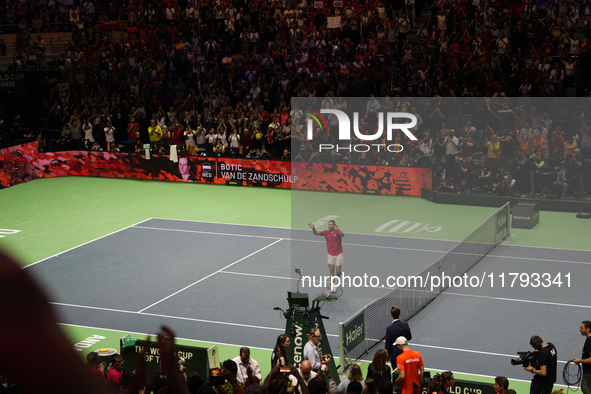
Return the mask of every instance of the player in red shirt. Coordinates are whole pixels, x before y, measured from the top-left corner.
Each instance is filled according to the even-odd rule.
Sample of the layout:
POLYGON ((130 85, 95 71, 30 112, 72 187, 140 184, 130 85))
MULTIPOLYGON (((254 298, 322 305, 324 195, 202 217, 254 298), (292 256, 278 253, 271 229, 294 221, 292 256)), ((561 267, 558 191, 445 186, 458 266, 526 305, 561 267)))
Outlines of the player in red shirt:
POLYGON ((399 376, 396 380, 396 385, 402 389, 402 394, 412 394, 416 384, 418 393, 422 392, 424 368, 422 357, 419 352, 414 351, 410 349, 406 338, 402 336, 399 336, 394 344, 403 352, 397 357, 396 362, 397 368, 400 372, 399 376))
MULTIPOLYGON (((336 267, 336 276, 340 278, 342 271, 342 265, 344 261, 342 245, 342 238, 346 235, 339 229, 334 220, 330 220, 328 223, 328 230, 318 232, 315 228, 315 223, 309 223, 309 226, 315 235, 321 236, 325 237, 328 251, 328 261, 330 276, 332 285, 332 277, 335 276, 335 265, 336 267)), ((332 293, 336 293, 336 288, 332 287, 332 293)))

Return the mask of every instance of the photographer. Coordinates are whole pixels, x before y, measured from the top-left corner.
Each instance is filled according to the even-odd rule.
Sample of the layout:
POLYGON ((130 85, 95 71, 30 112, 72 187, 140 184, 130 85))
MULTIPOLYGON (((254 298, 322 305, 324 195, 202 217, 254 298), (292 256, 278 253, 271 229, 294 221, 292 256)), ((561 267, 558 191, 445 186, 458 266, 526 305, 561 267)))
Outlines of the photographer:
POLYGON ((535 335, 530 338, 530 345, 535 349, 532 353, 537 355, 530 365, 523 368, 534 375, 530 388, 530 394, 551 394, 553 386, 556 381, 557 365, 557 353, 556 349, 552 343, 544 343, 541 337, 535 335))

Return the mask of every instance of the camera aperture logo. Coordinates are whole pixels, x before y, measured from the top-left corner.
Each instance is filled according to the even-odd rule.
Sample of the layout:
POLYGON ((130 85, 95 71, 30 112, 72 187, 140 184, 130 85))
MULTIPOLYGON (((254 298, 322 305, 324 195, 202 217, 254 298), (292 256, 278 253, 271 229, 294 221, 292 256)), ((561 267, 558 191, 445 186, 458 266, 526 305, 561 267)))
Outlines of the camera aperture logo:
POLYGON ((389 143, 394 140, 394 130, 400 130, 409 139, 413 141, 419 140, 409 131, 416 126, 418 121, 414 114, 403 112, 377 112, 377 125, 369 123, 360 128, 359 113, 353 112, 353 123, 345 112, 335 109, 322 109, 318 112, 310 108, 306 108, 307 124, 307 138, 310 142, 316 137, 322 138, 322 142, 318 144, 318 152, 336 151, 359 152, 359 153, 368 151, 399 153, 405 149, 400 143, 389 143), (338 126, 338 143, 328 143, 334 140, 330 133, 329 122, 324 118, 323 113, 334 117, 338 126), (352 130, 355 137, 364 143, 352 144, 352 130), (368 143, 374 141, 379 143, 368 143))

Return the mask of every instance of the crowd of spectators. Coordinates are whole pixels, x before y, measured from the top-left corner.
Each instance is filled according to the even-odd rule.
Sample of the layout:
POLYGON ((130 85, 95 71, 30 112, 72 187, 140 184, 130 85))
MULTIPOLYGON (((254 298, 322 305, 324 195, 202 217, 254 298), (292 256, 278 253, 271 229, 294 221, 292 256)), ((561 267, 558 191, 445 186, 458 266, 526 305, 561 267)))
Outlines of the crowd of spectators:
MULTIPOLYGON (((30 33, 42 32, 49 21, 73 24, 72 39, 62 54, 46 62, 52 67, 72 68, 69 78, 54 87, 39 110, 47 128, 64 132, 38 137, 42 149, 100 149, 140 151, 143 144, 150 143, 153 151, 167 153, 171 145, 186 145, 191 154, 255 158, 292 159, 304 160, 403 166, 412 165, 439 166, 444 163, 429 161, 429 157, 447 157, 440 180, 457 178, 449 160, 458 150, 497 156, 484 145, 496 134, 485 123, 475 125, 473 149, 463 142, 465 125, 451 125, 447 118, 443 128, 431 127, 430 136, 421 133, 421 143, 405 145, 406 151, 397 155, 318 153, 301 131, 305 121, 289 103, 292 97, 316 97, 337 106, 342 97, 380 96, 461 98, 466 97, 547 97, 588 94, 591 60, 588 48, 591 11, 589 2, 555 1, 459 1, 441 0, 419 3, 412 0, 401 0, 385 3, 342 0, 341 4, 283 0, 274 2, 189 0, 117 2, 76 0, 53 3, 40 1, 8 2, 2 10, 1 21, 19 24, 18 51, 41 53, 44 44, 41 37, 31 46, 30 33), (454 153, 447 142, 449 129, 455 129, 459 145, 454 153), (99 28, 98 19, 108 22, 99 28)), ((433 105, 421 105, 414 109, 426 123, 442 117, 433 105)), ((496 136, 505 156, 519 151, 519 140, 512 143, 496 136)), ((517 181, 519 192, 542 193, 538 186, 517 181)), ((588 148, 587 131, 581 129, 579 142, 584 157, 588 148)), ((17 54, 10 67, 26 67, 30 60, 17 54)), ((565 142, 555 144, 545 138, 552 151, 545 150, 545 159, 565 142)), ((539 127, 538 121, 526 125, 521 118, 518 128, 539 127)), ((10 127, 14 140, 24 134, 10 127)), ((527 137, 533 143, 537 136, 533 133, 527 137)), ((546 125, 549 136, 556 131, 546 125)), ((487 185, 487 192, 498 193, 487 185)), ((472 188, 464 183, 462 191, 472 188)))
MULTIPOLYGON (((300 137, 293 135, 289 121, 290 97, 360 96, 381 95, 414 97, 517 96, 560 96, 572 86, 579 95, 588 91, 590 62, 588 50, 589 4, 563 1, 457 1, 441 0, 420 4, 410 0, 387 3, 342 1, 342 8, 326 1, 317 9, 312 1, 213 1, 113 2, 84 0, 57 2, 31 1, 7 2, 1 14, 2 22, 19 24, 18 52, 42 51, 42 39, 31 46, 30 33, 42 32, 50 21, 73 24, 72 40, 62 55, 46 61, 52 67, 74 67, 66 88, 54 89, 41 113, 49 128, 60 130, 66 124, 73 144, 86 140, 90 143, 135 141, 135 132, 128 127, 133 116, 140 129, 141 142, 153 142, 165 151, 170 144, 187 143, 208 144, 204 154, 236 155, 279 158, 288 158, 292 139, 300 138, 294 144, 305 144, 300 137), (98 29, 98 18, 125 22, 126 31, 98 29), (147 134, 152 118, 162 131, 159 137, 147 134), (72 131, 75 118, 86 132, 72 131), (104 133, 108 121, 114 129, 114 137, 104 133), (223 147, 213 151, 219 139, 223 147), (188 112, 189 124, 182 124, 188 112)), ((30 63, 29 55, 17 55, 10 67, 21 68, 30 63)))

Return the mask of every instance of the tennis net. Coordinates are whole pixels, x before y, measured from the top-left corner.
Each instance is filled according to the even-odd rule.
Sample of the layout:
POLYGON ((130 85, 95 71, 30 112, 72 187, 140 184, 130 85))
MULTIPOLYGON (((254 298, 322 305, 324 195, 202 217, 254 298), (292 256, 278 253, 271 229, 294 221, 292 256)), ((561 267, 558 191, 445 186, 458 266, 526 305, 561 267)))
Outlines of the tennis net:
POLYGON ((396 287, 381 297, 371 302, 344 322, 339 324, 339 334, 341 365, 341 372, 345 371, 353 360, 357 360, 368 352, 385 338, 385 330, 391 323, 390 308, 395 305, 399 306, 402 314, 400 319, 409 320, 449 287, 449 281, 443 281, 439 287, 431 288, 430 278, 444 274, 451 277, 461 276, 475 265, 503 240, 508 238, 510 231, 509 203, 506 203, 489 217, 476 229, 449 251, 432 264, 415 276, 422 278, 414 283, 423 283, 422 287, 396 287))

